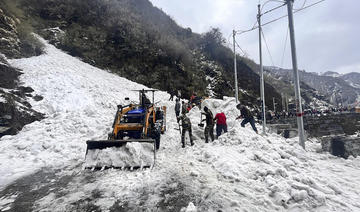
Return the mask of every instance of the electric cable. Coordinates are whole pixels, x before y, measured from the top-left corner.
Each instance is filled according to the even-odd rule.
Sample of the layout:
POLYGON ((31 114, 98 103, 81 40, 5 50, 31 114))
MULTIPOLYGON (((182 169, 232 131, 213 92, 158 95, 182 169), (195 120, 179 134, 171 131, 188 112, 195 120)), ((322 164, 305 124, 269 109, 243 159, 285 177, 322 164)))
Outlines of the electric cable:
MULTIPOLYGON (((316 5, 322 2, 327 1, 325 0, 322 0, 318 1, 314 3, 299 9, 294 12, 295 13, 299 12, 306 9, 316 5)), ((245 30, 240 30, 236 31, 236 34, 240 34, 238 35, 252 31, 259 28, 259 26, 256 26, 256 23, 252 28, 245 30)), ((281 16, 277 18, 267 22, 261 25, 261 26, 265 26, 272 23, 277 21, 288 16, 289 15, 284 15, 282 16, 281 16)))
POLYGON ((236 41, 235 39, 235 43, 240 50, 242 51, 243 55, 243 56, 248 55, 246 53, 240 46, 236 41))
POLYGON ((285 54, 286 49, 287 45, 288 36, 289 32, 289 28, 287 27, 286 39, 285 40, 283 52, 281 62, 281 66, 280 66, 282 69, 283 65, 285 54))
POLYGON ((305 7, 307 0, 304 0, 303 4, 302 5, 299 9, 294 9, 292 10, 296 11, 300 9, 303 9, 305 7))
POLYGON ((276 7, 264 12, 265 13, 260 14, 261 16, 276 10, 286 5, 286 3, 285 3, 281 5, 276 7))
POLYGON ((273 60, 270 50, 265 37, 263 30, 261 30, 261 33, 264 40, 265 44, 267 48, 268 54, 269 54, 272 65, 275 66, 273 60))

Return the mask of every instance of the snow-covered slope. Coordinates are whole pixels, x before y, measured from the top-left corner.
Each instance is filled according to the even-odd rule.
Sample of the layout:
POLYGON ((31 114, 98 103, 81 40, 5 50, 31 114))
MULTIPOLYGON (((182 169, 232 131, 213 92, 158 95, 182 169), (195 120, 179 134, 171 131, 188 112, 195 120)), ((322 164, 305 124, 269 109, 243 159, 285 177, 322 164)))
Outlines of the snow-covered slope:
MULTIPOLYGON (((243 129, 235 118, 238 114, 234 98, 227 98, 223 100, 206 100, 203 105, 207 105, 214 113, 222 111, 227 115, 229 132, 221 136, 212 143, 204 144, 203 129, 197 126, 200 121, 200 109, 194 108, 190 113, 196 145, 181 149, 180 136, 174 112, 174 103, 166 101, 170 96, 163 92, 158 93, 157 100, 168 107, 167 121, 169 130, 162 136, 161 147, 157 155, 156 166, 151 170, 128 172, 117 170, 108 170, 97 172, 81 171, 85 150, 85 141, 89 139, 105 138, 110 128, 116 106, 121 103, 126 95, 135 100, 137 95, 129 90, 145 87, 86 64, 56 49, 50 45, 46 45, 46 54, 38 57, 10 61, 12 65, 22 69, 24 73, 21 79, 26 85, 31 85, 37 93, 45 98, 39 102, 31 102, 35 109, 48 115, 44 120, 28 125, 18 135, 2 137, 0 144, 0 187, 41 167, 66 169, 58 175, 69 176, 70 181, 57 190, 52 190, 35 200, 33 211, 76 211, 81 204, 91 205, 100 210, 107 211, 147 211, 219 211, 360 211, 360 158, 341 159, 318 151, 321 145, 314 140, 307 141, 307 151, 303 150, 297 143, 297 139, 286 139, 274 134, 263 136, 255 134, 249 125, 243 129)), ((10 208, 13 200, 9 197, 0 197, 0 210, 4 207, 10 208)))
MULTIPOLYGON (((35 110, 45 114, 47 119, 27 125, 17 136, 5 136, 1 138, 0 157, 0 181, 2 185, 17 176, 25 174, 30 170, 45 166, 67 163, 71 160, 76 161, 82 161, 84 157, 85 141, 89 139, 104 139, 110 130, 117 104, 124 104, 124 98, 129 96, 131 100, 138 100, 138 94, 130 90, 146 88, 146 87, 86 64, 58 50, 51 45, 47 45, 46 54, 38 57, 8 61, 15 67, 22 69, 24 73, 20 78, 26 86, 31 85, 36 94, 42 95, 44 99, 38 102, 28 99, 35 110)), ((161 91, 156 98, 165 99, 169 95, 161 91)))

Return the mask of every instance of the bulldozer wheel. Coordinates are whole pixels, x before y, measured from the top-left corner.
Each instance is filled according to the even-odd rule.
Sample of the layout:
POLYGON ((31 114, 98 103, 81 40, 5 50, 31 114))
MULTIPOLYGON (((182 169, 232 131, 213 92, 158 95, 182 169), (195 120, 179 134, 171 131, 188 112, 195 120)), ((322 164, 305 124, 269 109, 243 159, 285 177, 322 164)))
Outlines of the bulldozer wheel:
POLYGON ((114 134, 112 133, 108 133, 108 140, 113 140, 114 138, 114 134))
POLYGON ((123 139, 123 137, 124 137, 122 132, 120 131, 119 131, 116 136, 116 139, 123 139))

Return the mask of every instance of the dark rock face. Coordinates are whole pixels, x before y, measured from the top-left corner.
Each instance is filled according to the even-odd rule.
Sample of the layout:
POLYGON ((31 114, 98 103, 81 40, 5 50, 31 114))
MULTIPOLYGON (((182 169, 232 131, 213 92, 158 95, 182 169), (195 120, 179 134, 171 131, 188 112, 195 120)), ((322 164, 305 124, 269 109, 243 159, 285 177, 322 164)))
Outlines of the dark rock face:
POLYGON ((329 152, 335 156, 346 158, 348 158, 350 155, 355 157, 360 156, 360 137, 358 136, 348 137, 350 136, 326 136, 321 138, 322 149, 329 152))
MULTIPOLYGON (((31 123, 34 121, 40 120, 44 117, 43 114, 37 112, 32 109, 30 104, 26 101, 26 97, 32 96, 33 88, 27 87, 19 86, 18 80, 18 76, 22 74, 20 71, 10 66, 6 62, 3 58, 0 67, 0 137, 7 135, 13 135, 22 129, 24 125, 31 123)), ((40 99, 39 95, 36 99, 40 99)))
MULTIPOLYGON (((18 81, 18 78, 21 74, 20 70, 14 68, 9 65, 6 58, 19 58, 25 56, 30 56, 37 55, 36 50, 40 55, 41 51, 36 46, 37 42, 32 43, 32 35, 26 35, 25 37, 24 29, 19 29, 19 26, 24 27, 20 20, 13 15, 9 13, 9 11, 4 10, 6 3, 1 0, 0 5, 0 31, 0 137, 7 135, 13 135, 20 131, 23 127, 23 126, 32 122, 43 118, 43 114, 37 112, 32 109, 30 104, 26 100, 27 98, 32 97, 33 88, 21 86, 18 81)), ((40 101, 43 97, 37 96, 33 98, 37 101, 40 101)))
POLYGON ((0 40, 1 52, 9 57, 18 57, 20 54, 20 42, 18 38, 16 26, 16 19, 13 18, 5 14, 3 10, 1 8, 0 10, 0 40))
MULTIPOLYGON (((358 131, 360 131, 360 113, 344 113, 340 114, 335 114, 323 116, 304 116, 304 128, 310 137, 317 137, 335 135, 343 134, 350 135, 354 135, 358 131)), ((278 119, 280 120, 274 119, 270 121, 266 122, 273 125, 276 124, 286 124, 290 125, 289 129, 297 129, 297 121, 296 117, 290 117, 292 118, 278 119)))

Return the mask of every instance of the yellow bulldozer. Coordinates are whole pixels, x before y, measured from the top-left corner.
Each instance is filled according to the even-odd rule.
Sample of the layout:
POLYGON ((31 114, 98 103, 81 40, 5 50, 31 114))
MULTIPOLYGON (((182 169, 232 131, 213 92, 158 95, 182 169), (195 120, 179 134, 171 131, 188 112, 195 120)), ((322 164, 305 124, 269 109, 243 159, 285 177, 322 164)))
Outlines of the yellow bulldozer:
POLYGON ((112 128, 113 128, 112 132, 108 134, 107 140, 88 140, 85 158, 85 168, 90 169, 105 169, 110 168, 131 169, 148 168, 154 166, 156 158, 156 152, 159 148, 161 135, 166 131, 166 106, 156 106, 154 99, 154 93, 158 90, 136 90, 139 94, 139 104, 131 103, 124 106, 118 105, 112 128), (152 93, 152 103, 145 94, 150 92, 152 93))

